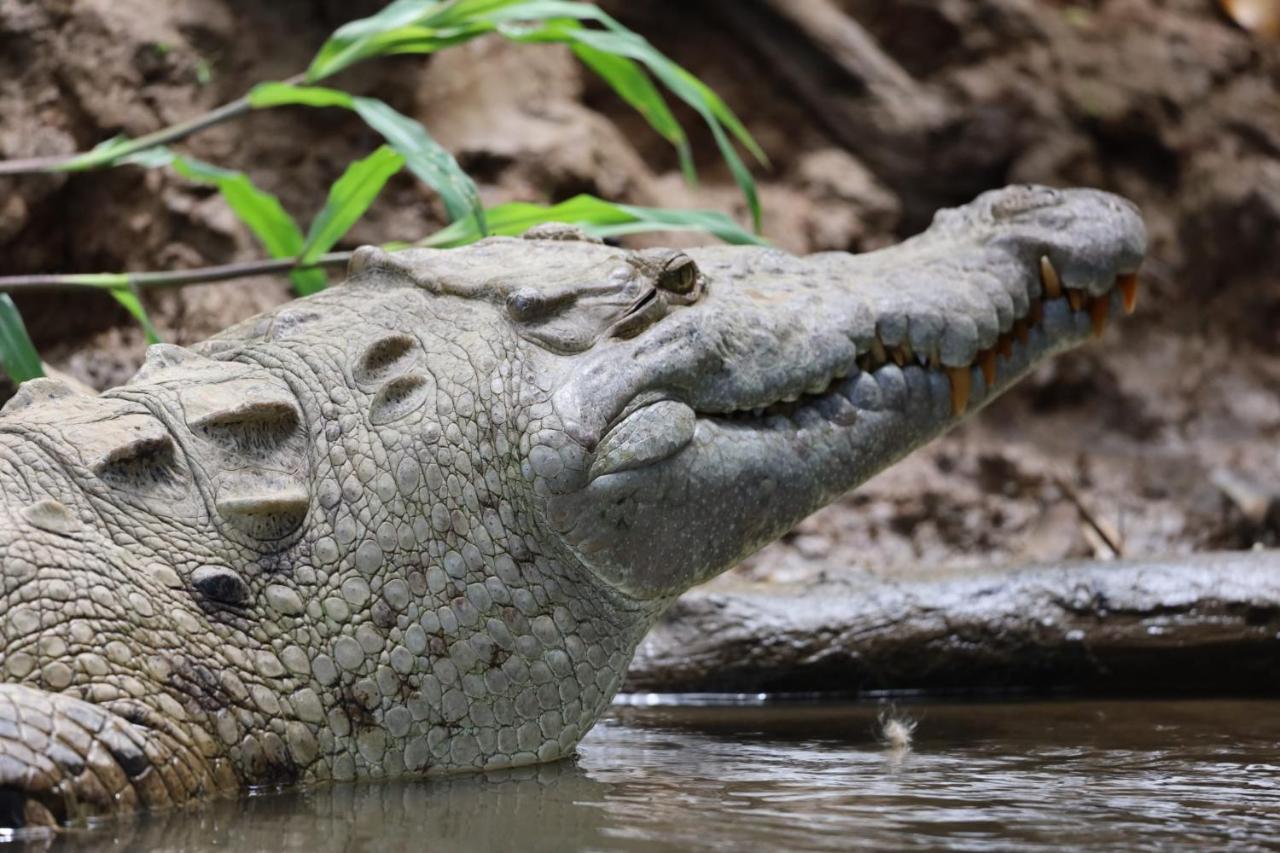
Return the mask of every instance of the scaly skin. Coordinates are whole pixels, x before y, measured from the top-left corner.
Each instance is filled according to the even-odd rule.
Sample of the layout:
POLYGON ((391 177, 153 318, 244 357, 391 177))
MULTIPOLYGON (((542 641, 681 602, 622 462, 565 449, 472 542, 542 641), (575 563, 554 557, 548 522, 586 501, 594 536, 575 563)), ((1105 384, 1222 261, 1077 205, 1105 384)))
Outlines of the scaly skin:
POLYGON ((1131 204, 1103 193, 1020 187, 987 194, 969 206, 941 213, 930 231, 893 249, 858 257, 833 253, 800 259, 772 249, 728 248, 630 253, 554 229, 452 251, 358 252, 348 283, 247 322, 190 350, 157 345, 130 384, 92 397, 45 379, 25 384, 0 418, 0 594, 0 825, 52 822, 161 805, 251 784, 380 778, 528 764, 567 756, 615 694, 638 642, 665 605, 987 402, 1040 358, 1085 339, 1106 308, 1120 309, 1116 278, 1136 271, 1145 244, 1141 221, 1131 204), (1042 302, 1041 257, 1072 294, 1042 302))

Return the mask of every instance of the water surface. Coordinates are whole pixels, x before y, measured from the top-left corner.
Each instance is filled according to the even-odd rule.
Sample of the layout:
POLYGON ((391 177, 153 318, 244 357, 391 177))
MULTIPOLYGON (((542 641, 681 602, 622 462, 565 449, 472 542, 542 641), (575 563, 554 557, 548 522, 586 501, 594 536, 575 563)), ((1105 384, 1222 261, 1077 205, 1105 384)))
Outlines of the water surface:
POLYGON ((898 709, 918 722, 912 751, 889 750, 877 737, 877 704, 777 704, 739 707, 618 706, 582 743, 578 759, 551 766, 424 782, 330 786, 313 790, 263 793, 66 834, 56 847, 76 849, 264 850, 633 851, 676 849, 772 850, 923 849, 1019 849, 1112 846, 1176 849, 1261 848, 1280 843, 1280 700, 1205 701, 899 703, 898 709))

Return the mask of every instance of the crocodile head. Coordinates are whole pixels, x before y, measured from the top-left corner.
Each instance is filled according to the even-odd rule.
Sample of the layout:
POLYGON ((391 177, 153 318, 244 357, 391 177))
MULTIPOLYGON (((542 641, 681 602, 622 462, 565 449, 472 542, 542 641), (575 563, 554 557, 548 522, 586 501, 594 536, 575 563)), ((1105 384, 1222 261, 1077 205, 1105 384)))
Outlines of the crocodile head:
POLYGON ((659 291, 641 310, 648 321, 612 331, 556 381, 552 400, 564 426, 546 488, 549 522, 578 557, 610 584, 640 597, 670 597, 722 571, 785 532, 795 523, 985 405, 1042 359, 1100 333, 1108 317, 1132 310, 1146 237, 1138 211, 1125 200, 1098 191, 1013 187, 987 193, 968 206, 939 212, 929 231, 894 248, 859 256, 835 253, 799 258, 779 252, 744 252, 720 248, 658 255, 678 276, 676 293, 659 291))
POLYGON ((987 194, 968 206, 940 213, 928 232, 882 253, 799 257, 759 248, 623 251, 557 228, 447 251, 357 252, 348 283, 246 322, 190 350, 158 345, 130 384, 93 397, 44 379, 23 386, 0 420, 0 827, 179 802, 241 785, 386 777, 547 761, 567 754, 608 704, 651 620, 681 591, 723 569, 988 401, 1043 357, 1081 341, 1130 304, 1145 234, 1134 207, 1105 193, 1020 187, 987 194))

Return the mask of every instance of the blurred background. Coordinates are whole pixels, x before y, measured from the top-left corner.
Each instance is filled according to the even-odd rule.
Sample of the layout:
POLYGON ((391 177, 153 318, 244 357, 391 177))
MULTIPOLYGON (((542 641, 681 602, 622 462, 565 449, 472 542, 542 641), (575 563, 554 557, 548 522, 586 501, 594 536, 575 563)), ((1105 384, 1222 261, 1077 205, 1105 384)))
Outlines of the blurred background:
MULTIPOLYGON (((905 565, 963 568, 1071 557, 1133 556, 1278 545, 1280 537, 1280 15, 1275 0, 688 0, 631 0, 601 4, 721 94, 767 151, 772 167, 758 168, 766 237, 792 252, 875 249, 924 229, 935 211, 1009 182, 1096 186, 1124 194, 1142 206, 1152 239, 1136 315, 1108 330, 1102 340, 1053 363, 965 426, 813 517, 737 571, 758 579, 790 579, 852 568, 885 573, 905 565)), ((71 153, 120 133, 136 136, 223 104, 262 80, 283 78, 303 67, 335 26, 380 9, 381 2, 195 0, 0 0, 0 159, 71 153)), ((685 185, 672 147, 560 46, 523 46, 488 36, 432 57, 398 57, 361 64, 336 79, 342 89, 372 93, 424 124, 478 182, 486 205, 512 200, 556 202, 583 192, 633 204, 722 209, 749 224, 746 208, 709 136, 692 112, 676 112, 691 133, 703 182, 685 185)), ((123 168, 85 174, 0 177, 0 274, 180 269, 261 257, 262 251, 216 193, 160 169, 123 168)), ((279 109, 250 115, 190 137, 180 150, 245 173, 305 219, 320 208, 334 179, 382 140, 346 110, 279 109)), ((61 292, 18 300, 44 359, 99 389, 123 382, 142 361, 143 334, 107 295, 61 292)), ((287 279, 264 277, 146 294, 164 339, 188 344, 291 297, 287 279)), ((404 173, 396 177, 341 246, 419 239, 447 221, 436 196, 404 173)), ((697 238, 679 234, 629 240, 687 245, 697 238)))

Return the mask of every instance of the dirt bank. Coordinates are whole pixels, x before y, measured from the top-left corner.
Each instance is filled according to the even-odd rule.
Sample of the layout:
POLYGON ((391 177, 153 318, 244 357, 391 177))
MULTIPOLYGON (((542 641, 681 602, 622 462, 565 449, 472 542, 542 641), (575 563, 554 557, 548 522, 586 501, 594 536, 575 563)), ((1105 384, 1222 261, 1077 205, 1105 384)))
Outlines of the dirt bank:
MULTIPOLYGON (((1232 26, 1209 0, 1116 0, 1073 4, 1024 0, 852 0, 838 4, 708 0, 680 6, 648 1, 610 4, 620 16, 720 91, 757 135, 774 164, 761 178, 768 236, 792 251, 874 248, 920 229, 934 209, 1010 181, 1095 185, 1125 193, 1143 206, 1153 238, 1138 316, 1093 346, 1054 363, 968 425, 814 517, 742 567, 748 577, 782 579, 853 568, 889 572, 902 565, 974 566, 1080 556, 1139 555, 1279 543, 1280 527, 1280 249, 1280 48, 1232 26), (867 52, 854 22, 861 22, 884 53, 867 52)), ((254 82, 296 73, 332 27, 378 3, 115 0, 0 0, 0 157, 18 157, 83 149, 116 133, 140 134, 239 95, 254 82)), ((681 184, 671 150, 558 48, 517 48, 492 39, 429 58, 401 58, 362 66, 339 82, 421 118, 480 181, 487 200, 564 198, 583 191, 636 203, 742 208, 705 134, 695 134, 705 182, 696 191, 681 184)), ((0 274, 189 267, 257 256, 252 239, 211 193, 165 174, 131 169, 74 176, 0 179, 0 274)), ((192 138, 184 150, 221 165, 245 170, 305 222, 345 164, 377 145, 371 133, 345 113, 298 109, 257 114, 192 138)), ((123 380, 141 359, 141 336, 110 303, 77 294, 22 301, 46 358, 100 388, 123 380)), ((283 281, 259 279, 154 295, 151 300, 166 339, 187 342, 287 298, 283 281)), ((406 177, 393 182, 348 243, 414 239, 442 223, 439 202, 406 177)))

